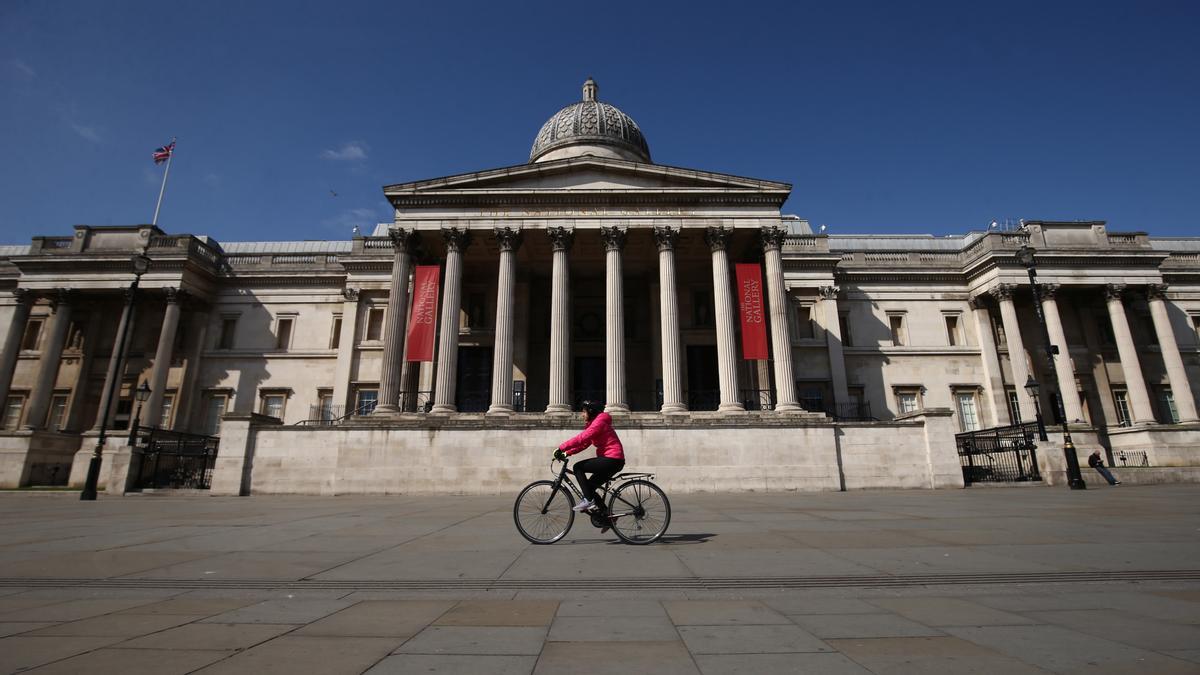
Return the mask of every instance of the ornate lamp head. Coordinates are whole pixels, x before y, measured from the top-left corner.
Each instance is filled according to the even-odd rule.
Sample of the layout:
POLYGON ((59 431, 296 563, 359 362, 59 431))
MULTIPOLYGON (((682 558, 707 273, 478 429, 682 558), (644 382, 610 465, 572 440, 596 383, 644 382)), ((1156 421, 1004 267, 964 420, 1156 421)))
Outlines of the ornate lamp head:
POLYGON ((1032 268, 1036 265, 1035 258, 1035 250, 1026 245, 1022 245, 1015 255, 1018 262, 1026 268, 1032 268))

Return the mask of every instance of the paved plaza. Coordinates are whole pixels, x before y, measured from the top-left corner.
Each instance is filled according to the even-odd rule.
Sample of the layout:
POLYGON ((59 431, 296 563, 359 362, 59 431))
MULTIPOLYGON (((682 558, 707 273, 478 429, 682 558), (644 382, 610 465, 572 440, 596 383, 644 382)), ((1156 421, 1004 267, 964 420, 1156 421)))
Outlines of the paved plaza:
POLYGON ((568 538, 552 546, 531 546, 516 533, 511 518, 512 497, 219 497, 167 494, 108 497, 82 504, 75 493, 0 492, 0 672, 69 673, 656 673, 1200 673, 1200 486, 1106 487, 1093 485, 1086 493, 1046 487, 901 492, 677 494, 672 523, 665 541, 641 548, 627 545, 579 520, 568 538))

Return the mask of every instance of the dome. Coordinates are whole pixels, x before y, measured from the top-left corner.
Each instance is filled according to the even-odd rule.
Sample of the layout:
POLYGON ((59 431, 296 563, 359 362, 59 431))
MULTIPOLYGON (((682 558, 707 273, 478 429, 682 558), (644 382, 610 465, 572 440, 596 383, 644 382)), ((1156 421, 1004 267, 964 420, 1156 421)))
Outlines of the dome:
POLYGON ((649 149, 641 130, 633 119, 616 107, 597 99, 598 85, 589 77, 583 86, 583 100, 562 108, 543 125, 537 136, 530 153, 530 163, 583 155, 599 155, 647 163, 651 162, 649 149))

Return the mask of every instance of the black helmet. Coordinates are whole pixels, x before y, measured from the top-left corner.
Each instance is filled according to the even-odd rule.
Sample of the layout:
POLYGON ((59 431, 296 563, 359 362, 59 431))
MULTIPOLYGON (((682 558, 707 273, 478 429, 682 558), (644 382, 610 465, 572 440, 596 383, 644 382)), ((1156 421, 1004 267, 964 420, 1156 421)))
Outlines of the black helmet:
POLYGON ((585 400, 580 403, 580 409, 586 412, 589 419, 592 419, 604 410, 604 405, 602 402, 590 400, 585 400))

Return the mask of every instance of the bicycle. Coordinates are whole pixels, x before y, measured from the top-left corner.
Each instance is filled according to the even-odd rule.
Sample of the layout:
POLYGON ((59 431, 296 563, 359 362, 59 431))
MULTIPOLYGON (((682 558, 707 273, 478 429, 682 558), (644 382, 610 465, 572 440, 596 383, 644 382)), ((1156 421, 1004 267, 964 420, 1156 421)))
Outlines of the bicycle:
MULTIPOLYGON (((655 476, 651 473, 621 473, 614 476, 597 489, 597 507, 588 513, 593 525, 603 531, 610 529, 626 544, 643 545, 657 541, 665 532, 669 524, 671 512, 670 504, 664 491, 649 480, 655 476)), ((583 499, 582 490, 566 475, 575 473, 568 469, 567 461, 562 460, 563 465, 555 480, 535 481, 521 490, 514 504, 513 515, 516 526, 521 535, 534 544, 547 545, 561 540, 572 527, 576 513, 573 509, 577 499, 583 499)))

